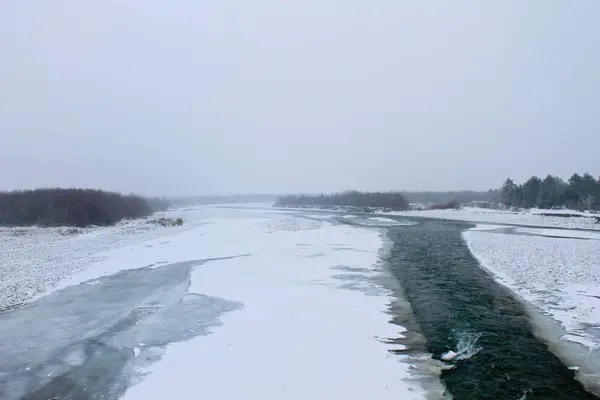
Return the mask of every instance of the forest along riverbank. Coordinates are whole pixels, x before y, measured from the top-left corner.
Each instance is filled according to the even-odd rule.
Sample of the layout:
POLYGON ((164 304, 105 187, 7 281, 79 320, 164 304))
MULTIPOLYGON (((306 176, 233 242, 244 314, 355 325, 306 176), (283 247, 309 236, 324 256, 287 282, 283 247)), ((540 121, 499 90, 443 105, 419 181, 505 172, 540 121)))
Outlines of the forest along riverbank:
POLYGON ((466 223, 433 221, 424 221, 411 226, 390 226, 387 234, 394 244, 390 253, 389 268, 404 289, 421 329, 427 340, 429 351, 445 362, 454 365, 453 369, 443 371, 442 378, 451 394, 458 399, 492 398, 497 399, 598 399, 587 392, 572 372, 533 335, 521 304, 514 298, 508 289, 495 282, 489 274, 480 267, 461 237, 461 232, 472 226, 466 223))

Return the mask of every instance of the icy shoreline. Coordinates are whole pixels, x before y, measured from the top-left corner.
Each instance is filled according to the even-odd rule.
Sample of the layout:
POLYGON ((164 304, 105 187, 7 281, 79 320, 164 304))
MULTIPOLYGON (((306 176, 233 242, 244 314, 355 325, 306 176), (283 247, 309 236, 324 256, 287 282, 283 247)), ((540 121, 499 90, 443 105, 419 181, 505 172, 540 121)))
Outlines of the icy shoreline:
POLYGON ((15 228, 0 228, 0 311, 14 307, 45 295, 57 287, 63 280, 95 263, 99 262, 106 258, 106 252, 117 248, 158 237, 166 236, 194 228, 193 221, 181 227, 172 227, 166 228, 147 222, 166 215, 184 216, 186 212, 174 211, 173 212, 157 213, 152 218, 123 221, 113 226, 107 227, 77 228, 43 228, 37 227, 15 228))
MULTIPOLYGON (((581 217, 565 217, 542 215, 546 214, 565 214, 559 210, 543 210, 533 209, 519 212, 513 211, 466 207, 461 209, 393 211, 386 212, 379 210, 363 213, 375 217, 385 217, 389 216, 434 219, 471 222, 485 224, 522 225, 526 226, 556 228, 561 229, 575 229, 600 231, 600 224, 596 223, 597 215, 586 213, 569 212, 569 214, 581 215, 581 217)), ((328 212, 337 214, 358 213, 356 211, 341 209, 299 208, 276 207, 272 210, 295 212, 310 211, 328 212)))
MULTIPOLYGON (((525 302, 531 322, 538 336, 549 344, 550 348, 566 363, 572 365, 577 371, 578 378, 592 391, 600 394, 600 306, 600 240, 595 240, 597 235, 590 232, 588 237, 580 231, 571 231, 572 238, 554 237, 545 229, 517 228, 516 232, 523 231, 527 236, 499 232, 496 227, 479 226, 462 234, 471 252, 478 260, 481 266, 487 270, 525 302)), ((560 230, 561 235, 568 236, 570 231, 560 230)))

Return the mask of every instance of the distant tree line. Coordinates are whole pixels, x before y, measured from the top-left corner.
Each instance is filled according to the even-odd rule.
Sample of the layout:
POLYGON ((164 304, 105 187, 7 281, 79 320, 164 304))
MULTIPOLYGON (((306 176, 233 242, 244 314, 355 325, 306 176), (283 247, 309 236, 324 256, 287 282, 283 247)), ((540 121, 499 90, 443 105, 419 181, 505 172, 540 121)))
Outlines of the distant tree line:
POLYGON ((193 206, 210 204, 245 203, 271 203, 276 201, 278 195, 260 194, 236 194, 232 195, 212 195, 196 196, 174 197, 169 197, 169 203, 177 207, 193 206))
POLYGON ((168 203, 165 199, 157 198, 150 199, 135 195, 125 195, 97 190, 85 189, 38 189, 34 190, 6 192, 0 192, 0 226, 70 226, 83 227, 93 225, 103 226, 112 225, 125 218, 137 218, 149 216, 156 211, 164 210, 168 207, 168 203))
POLYGON ((168 208, 173 206, 172 201, 169 199, 165 197, 144 197, 144 199, 148 204, 153 212, 166 211, 168 208))
POLYGON ((499 190, 490 190, 486 191, 471 191, 467 190, 461 191, 435 192, 428 192, 424 191, 420 192, 405 192, 403 193, 405 197, 410 203, 431 204, 435 205, 456 203, 463 204, 471 202, 494 202, 498 200, 499 196, 499 190))
POLYGON ((378 208, 386 208, 392 210, 406 210, 409 206, 408 202, 402 193, 398 192, 371 192, 346 191, 337 193, 313 195, 290 195, 279 197, 276 202, 275 206, 340 206, 378 208))
POLYGON ((581 175, 575 173, 566 182, 562 179, 556 176, 549 175, 542 179, 535 176, 531 177, 524 183, 520 185, 515 184, 510 178, 505 181, 500 191, 501 202, 506 206, 513 207, 520 207, 529 208, 533 207, 544 208, 560 208, 564 207, 572 209, 583 210, 600 210, 600 179, 596 179, 588 173, 581 175))

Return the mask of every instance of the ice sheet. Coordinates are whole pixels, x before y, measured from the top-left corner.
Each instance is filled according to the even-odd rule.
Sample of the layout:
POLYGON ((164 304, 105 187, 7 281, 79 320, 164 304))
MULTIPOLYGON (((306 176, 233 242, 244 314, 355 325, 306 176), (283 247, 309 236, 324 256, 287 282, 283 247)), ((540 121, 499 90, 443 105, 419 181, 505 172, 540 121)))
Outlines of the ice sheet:
POLYGON ((212 327, 221 325, 219 317, 223 314, 242 307, 241 303, 204 295, 188 293, 192 269, 203 265, 201 261, 167 265, 161 268, 143 268, 125 271, 97 279, 94 285, 75 285, 56 292, 26 307, 0 314, 0 399, 85 399, 101 397, 107 400, 116 400, 126 389, 129 382, 140 378, 138 373, 132 372, 157 359, 169 343, 185 341, 197 336, 210 334, 212 327))
POLYGON ((358 225, 374 227, 378 227, 405 226, 415 225, 416 222, 405 219, 394 219, 386 217, 368 217, 368 214, 354 214, 350 215, 344 215, 342 218, 346 220, 355 225, 358 225))
POLYGON ((397 220, 389 218, 383 217, 373 217, 369 218, 370 221, 374 221, 378 224, 379 224, 383 226, 395 226, 404 225, 408 226, 417 224, 415 222, 407 220, 397 220))
POLYGON ((321 219, 326 220, 332 218, 336 216, 335 214, 312 214, 310 215, 306 215, 307 218, 317 219, 321 219))
POLYGON ((122 222, 113 227, 76 228, 0 228, 0 310, 17 305, 46 294, 51 290, 64 286, 64 280, 92 265, 107 259, 110 251, 134 244, 140 244, 155 239, 156 245, 160 245, 168 236, 182 233, 211 222, 212 217, 228 215, 238 215, 235 210, 216 210, 200 207, 155 214, 153 217, 122 222), (183 218, 184 226, 166 228, 150 222, 160 217, 183 218))
MULTIPOLYGON (((238 310, 222 315, 210 332, 197 331, 198 337, 186 334, 186 341, 164 341, 167 350, 156 355, 151 350, 153 325, 146 324, 142 335, 122 324, 125 331, 108 336, 134 367, 143 364, 125 397, 131 399, 198 398, 348 398, 395 398, 415 399, 444 391, 437 375, 441 369, 428 354, 412 350, 410 343, 403 343, 405 327, 390 324, 389 305, 398 301, 382 283, 386 271, 378 263, 383 239, 381 230, 330 223, 272 211, 215 209, 204 207, 169 212, 164 216, 185 218, 185 226, 177 228, 147 228, 138 221, 124 223, 122 228, 93 228, 75 237, 57 237, 56 246, 41 246, 38 254, 50 264, 15 279, 24 287, 41 282, 39 290, 27 294, 26 299, 38 298, 44 305, 50 292, 61 305, 65 294, 78 290, 100 292, 118 274, 140 271, 142 267, 151 267, 150 271, 188 262, 199 263, 191 273, 189 292, 199 294, 220 304, 239 304, 238 310), (218 257, 239 257, 225 260, 218 257)), ((157 319, 163 315, 156 311, 169 308, 180 300, 170 298, 172 291, 161 291, 166 296, 152 303, 150 313, 157 319)), ((78 337, 75 325, 56 336, 66 348, 78 350, 77 343, 70 347, 69 337, 78 337)), ((54 368, 54 364, 44 364, 45 354, 39 353, 35 362, 37 372, 54 368)), ((40 230, 36 236, 28 233, 31 245, 54 234, 49 230, 40 230)), ((112 304, 125 315, 145 310, 146 300, 139 304, 131 310, 112 304)), ((8 258, 13 269, 23 266, 16 248, 8 258)), ((19 311, 12 314, 18 326, 19 311)), ((74 371, 73 380, 85 371, 74 371)), ((51 382, 43 390, 55 388, 51 382)))
POLYGON ((383 343, 377 338, 398 338, 403 328, 388 323, 387 308, 391 294, 372 279, 384 273, 377 264, 381 240, 377 231, 285 216, 272 216, 264 219, 224 220, 210 227, 210 234, 200 229, 173 238, 168 251, 162 250, 172 262, 174 257, 195 258, 227 254, 250 253, 248 257, 209 263, 193 272, 190 291, 243 303, 244 309, 223 316, 223 325, 210 336, 170 345, 162 361, 147 368, 148 377, 126 393, 125 399, 193 398, 200 396, 210 398, 302 399, 313 398, 395 398, 423 398, 426 392, 411 372, 410 357, 393 355, 387 351, 403 347, 383 343))

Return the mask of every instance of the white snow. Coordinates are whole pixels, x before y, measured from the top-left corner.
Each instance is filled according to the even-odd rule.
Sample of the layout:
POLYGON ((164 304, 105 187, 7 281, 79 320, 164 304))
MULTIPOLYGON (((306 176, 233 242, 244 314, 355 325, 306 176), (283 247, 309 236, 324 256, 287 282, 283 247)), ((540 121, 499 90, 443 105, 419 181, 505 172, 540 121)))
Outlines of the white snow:
POLYGON ((378 224, 382 226, 398 226, 403 225, 407 226, 416 224, 415 222, 407 220, 395 220, 390 218, 382 217, 373 217, 369 218, 370 221, 374 221, 378 224))
POLYGON ((371 217, 373 218, 368 218, 375 221, 386 222, 394 223, 398 221, 389 218, 383 217, 371 217))
MULTIPOLYGON (((483 224, 498 224, 521 225, 556 228, 600 230, 600 225, 594 217, 600 217, 600 214, 567 210, 555 210, 535 209, 514 211, 498 209, 490 209, 471 207, 466 207, 459 209, 435 210, 415 210, 386 212, 380 211, 376 213, 378 217, 391 216, 429 218, 473 222, 483 224), (569 214, 582 216, 580 217, 571 217, 549 216, 541 214, 569 214)), ((297 212, 320 211, 320 208, 290 208, 276 207, 277 212, 297 212)), ((342 218, 353 218, 357 215, 347 215, 342 218)), ((345 211, 327 211, 339 214, 345 211)))
MULTIPOLYGON (((535 308, 559 323, 566 334, 559 334, 549 325, 537 332, 546 338, 563 358, 583 364, 581 368, 592 374, 600 372, 600 240, 584 240, 572 238, 556 238, 541 236, 527 236, 477 230, 469 230, 463 234, 471 251, 484 267, 522 298, 534 305, 535 308), (583 346, 583 350, 579 349, 576 344, 583 346)), ((573 231, 559 230, 560 236, 589 237, 589 233, 573 231)), ((555 233, 553 231, 519 228, 518 231, 539 234, 555 233)), ((599 385, 600 376, 587 377, 599 385)), ((535 324, 544 322, 536 318, 535 324)))
POLYGON ((359 225, 373 227, 406 226, 415 225, 416 222, 405 219, 395 219, 384 217, 368 217, 369 214, 352 214, 350 215, 344 215, 342 218, 349 221, 355 225, 359 225))
POLYGON ((331 214, 313 214, 309 215, 306 215, 307 218, 318 219, 322 219, 324 220, 332 218, 336 216, 337 215, 331 214))
POLYGON ((600 232, 594 232, 573 230, 563 229, 547 229, 525 228, 517 228, 516 231, 519 232, 531 234, 544 236, 559 237, 576 238, 589 239, 600 240, 600 232))
POLYGON ((478 345, 478 341, 482 334, 469 331, 464 331, 459 334, 459 338, 456 351, 450 350, 442 354, 440 358, 444 361, 460 360, 464 360, 469 359, 476 354, 482 350, 482 347, 478 345))
MULTIPOLYGON (((243 309, 223 314, 221 327, 215 327, 212 334, 168 345, 161 360, 140 371, 144 378, 126 392, 124 399, 248 398, 273 399, 341 398, 418 399, 444 392, 438 376, 442 366, 429 355, 410 348, 410 343, 402 343, 404 327, 391 324, 387 308, 394 299, 390 290, 382 285, 381 278, 387 273, 378 262, 384 239, 382 231, 372 228, 333 224, 320 220, 294 217, 295 213, 200 207, 165 214, 185 219, 185 226, 174 228, 151 227, 141 221, 128 222, 112 228, 93 228, 73 236, 63 236, 53 230, 35 228, 16 239, 12 230, 2 231, 1 271, 13 280, 0 288, 13 288, 19 296, 9 297, 0 289, 1 300, 8 304, 30 300, 71 285, 96 283, 96 279, 122 270, 151 266, 155 268, 176 262, 227 257, 237 258, 211 260, 193 270, 190 291, 243 303, 243 309)), ((134 356, 139 356, 144 344, 139 342, 132 350, 134 356)))
POLYGON ((401 347, 383 344, 377 337, 398 338, 403 328, 390 324, 386 312, 391 294, 370 279, 384 273, 377 264, 381 240, 377 231, 285 216, 256 219, 226 220, 172 238, 171 244, 162 248, 160 253, 170 261, 231 255, 251 254, 247 257, 211 262, 195 270, 190 291, 244 303, 243 310, 223 315, 223 327, 216 329, 213 335, 170 345, 162 361, 147 369, 148 377, 126 393, 125 399, 178 398, 254 398, 258 399, 357 398, 424 398, 425 390, 412 374, 410 356, 392 355, 388 350, 401 347), (369 272, 346 273, 337 268, 367 268, 369 272))
POLYGON ((508 227, 505 225, 484 224, 479 224, 474 227, 470 229, 473 231, 494 231, 500 229, 504 229, 508 227))
POLYGON ((578 215, 588 217, 597 216, 599 215, 588 211, 581 211, 566 209, 543 209, 533 208, 529 211, 534 214, 561 214, 578 215))
POLYGON ((525 210, 517 212, 513 211, 467 207, 457 210, 418 210, 395 212, 389 214, 401 216, 434 218, 467 221, 481 223, 504 224, 525 225, 545 227, 575 228, 582 229, 600 230, 600 224, 597 224, 595 219, 590 217, 594 214, 572 212, 572 214, 578 214, 585 217, 562 217, 539 215, 543 213, 552 213, 559 214, 561 210, 525 210))
POLYGON ((106 258, 109 250, 122 247, 129 244, 140 243, 155 238, 164 238, 158 240, 159 244, 167 236, 193 229, 199 221, 199 210, 190 209, 189 211, 176 211, 168 213, 159 213, 145 220, 124 221, 112 227, 87 228, 72 230, 68 228, 0 228, 0 309, 20 304, 46 293, 72 274, 84 270, 89 266, 106 258), (185 221, 184 226, 167 228, 148 222, 163 216, 182 217, 185 221))
POLYGON ((459 354, 451 350, 445 353, 441 356, 441 360, 446 361, 450 361, 456 358, 459 354))

